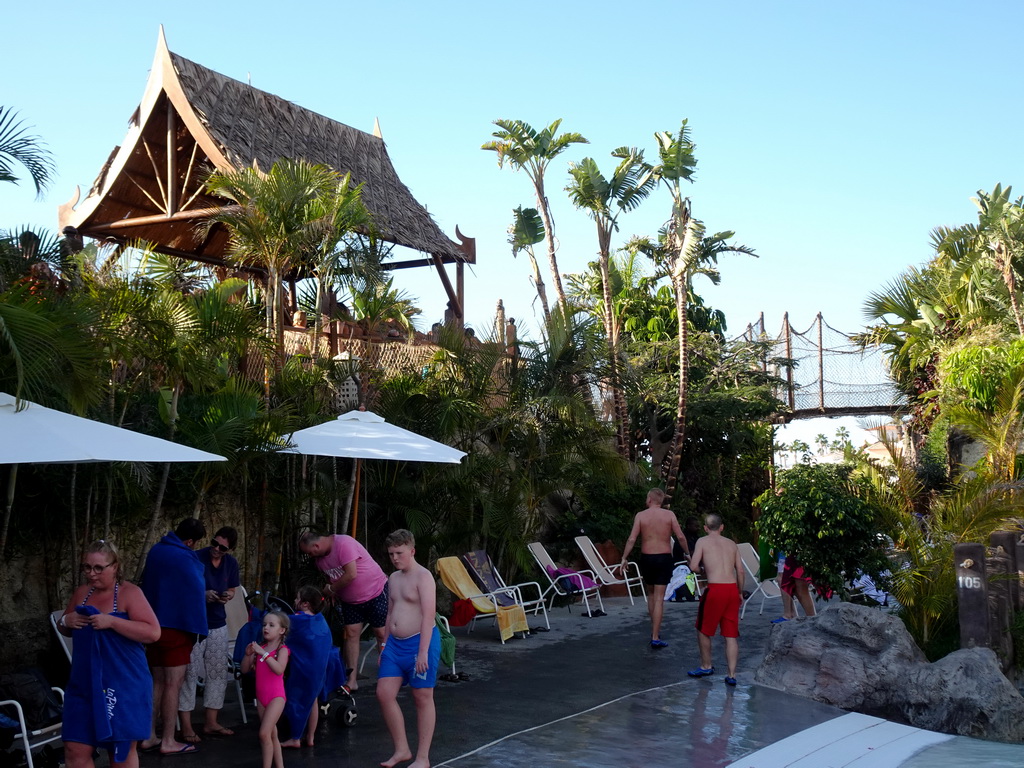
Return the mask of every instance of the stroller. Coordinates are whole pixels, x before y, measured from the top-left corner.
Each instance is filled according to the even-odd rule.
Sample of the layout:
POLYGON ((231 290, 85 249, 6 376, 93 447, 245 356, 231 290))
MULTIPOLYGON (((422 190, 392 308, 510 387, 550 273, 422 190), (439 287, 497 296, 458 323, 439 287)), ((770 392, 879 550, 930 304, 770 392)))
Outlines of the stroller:
MULTIPOLYGON (((319 706, 324 716, 329 716, 342 727, 354 727, 358 717, 356 702, 350 690, 346 687, 347 673, 338 648, 332 644, 330 629, 323 615, 294 614, 282 598, 268 596, 265 600, 266 610, 250 607, 250 621, 239 630, 236 640, 233 659, 237 669, 250 642, 262 640, 262 618, 271 610, 278 610, 289 614, 291 626, 286 642, 291 652, 290 661, 285 673, 285 686, 287 698, 284 714, 280 722, 282 739, 299 738, 305 729, 309 713, 314 703, 319 706)), ((254 675, 250 674, 242 676, 243 689, 248 699, 254 696, 255 686, 254 675)))

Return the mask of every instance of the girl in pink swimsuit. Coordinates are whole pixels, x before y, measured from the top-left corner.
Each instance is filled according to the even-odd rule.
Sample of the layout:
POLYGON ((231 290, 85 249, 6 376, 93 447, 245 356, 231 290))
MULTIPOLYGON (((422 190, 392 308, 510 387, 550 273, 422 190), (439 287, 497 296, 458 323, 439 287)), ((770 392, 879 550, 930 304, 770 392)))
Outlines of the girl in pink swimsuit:
POLYGON ((258 713, 261 721, 259 735, 262 753, 262 768, 283 768, 283 755, 277 732, 277 723, 284 709, 286 698, 283 674, 288 664, 289 650, 284 643, 290 624, 288 616, 280 611, 271 611, 263 618, 263 636, 265 643, 262 647, 254 641, 247 648, 241 667, 243 674, 255 668, 258 713))

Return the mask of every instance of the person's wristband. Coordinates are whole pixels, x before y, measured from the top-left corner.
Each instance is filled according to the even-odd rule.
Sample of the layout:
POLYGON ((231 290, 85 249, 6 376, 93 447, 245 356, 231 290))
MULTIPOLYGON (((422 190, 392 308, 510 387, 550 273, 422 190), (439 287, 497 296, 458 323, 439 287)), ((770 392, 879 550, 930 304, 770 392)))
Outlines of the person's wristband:
POLYGON ((66 618, 66 614, 62 614, 62 615, 58 621, 58 625, 63 628, 69 628, 67 627, 66 618))
POLYGON ((266 660, 270 655, 268 652, 264 652, 261 657, 261 660, 265 662, 266 660))

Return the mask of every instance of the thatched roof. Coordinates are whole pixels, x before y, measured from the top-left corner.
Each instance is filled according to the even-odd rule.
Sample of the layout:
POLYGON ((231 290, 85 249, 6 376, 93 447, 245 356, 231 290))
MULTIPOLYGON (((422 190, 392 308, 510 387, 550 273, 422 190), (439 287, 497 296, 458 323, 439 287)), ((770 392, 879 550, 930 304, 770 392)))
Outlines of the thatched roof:
POLYGON ((173 253, 216 263, 223 255, 227 237, 221 232, 201 240, 194 226, 205 210, 223 203, 204 194, 200 184, 203 168, 235 169, 256 164, 265 171, 279 158, 301 158, 352 174, 354 183, 364 183, 363 197, 382 239, 452 261, 475 261, 474 255, 447 237, 399 178, 382 139, 323 116, 169 52, 161 31, 150 79, 124 143, 110 155, 87 198, 74 210, 78 198, 61 208, 61 228, 72 225, 88 236, 117 239, 146 239, 173 253))

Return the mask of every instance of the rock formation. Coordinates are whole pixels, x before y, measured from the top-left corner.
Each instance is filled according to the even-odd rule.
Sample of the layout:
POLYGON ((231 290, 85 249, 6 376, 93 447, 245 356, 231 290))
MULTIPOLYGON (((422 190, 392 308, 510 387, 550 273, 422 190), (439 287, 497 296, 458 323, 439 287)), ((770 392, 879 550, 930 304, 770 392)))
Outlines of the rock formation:
POLYGON ((941 732, 1009 742, 1024 742, 1024 699, 1001 672, 995 654, 989 649, 976 648, 959 650, 934 663, 929 663, 898 618, 879 609, 844 603, 824 608, 817 617, 780 623, 772 628, 766 657, 754 675, 757 683, 843 708, 941 732))

